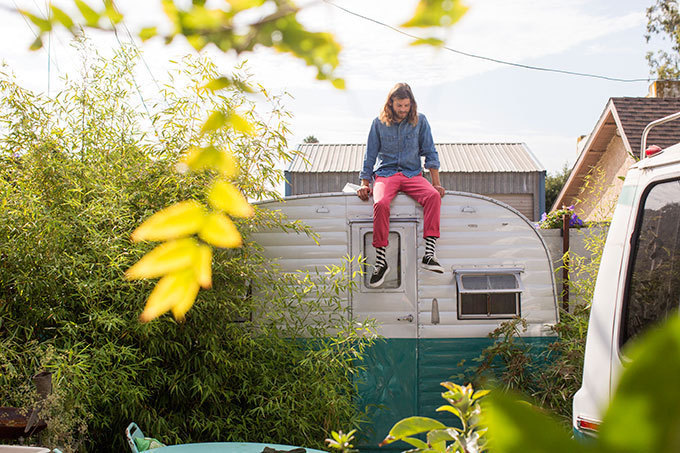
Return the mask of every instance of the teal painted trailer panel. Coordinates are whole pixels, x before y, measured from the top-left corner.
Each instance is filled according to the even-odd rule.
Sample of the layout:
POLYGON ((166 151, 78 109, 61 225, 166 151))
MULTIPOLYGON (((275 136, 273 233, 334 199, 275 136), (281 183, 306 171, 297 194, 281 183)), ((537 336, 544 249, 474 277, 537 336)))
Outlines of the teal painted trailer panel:
MULTIPOLYGON (((488 338, 450 338, 446 339, 386 339, 377 343, 367 352, 365 360, 362 364, 364 369, 359 376, 359 406, 367 410, 370 422, 362 427, 357 444, 362 453, 393 451, 401 451, 412 448, 404 443, 397 443, 381 448, 377 446, 387 435, 392 426, 401 419, 416 415, 435 418, 449 425, 457 425, 455 417, 447 413, 441 412, 437 413, 435 409, 446 403, 440 395, 446 390, 439 383, 446 381, 458 383, 467 383, 462 376, 471 376, 478 363, 471 360, 479 357, 483 350, 492 344, 492 340, 488 338)), ((554 341, 555 337, 522 337, 520 341, 525 342, 535 347, 536 354, 554 341)))
POLYGON ((367 411, 368 417, 371 422, 361 427, 360 438, 360 447, 377 448, 378 444, 383 440, 391 427, 406 414, 413 415, 417 412, 417 406, 415 398, 417 385, 414 371, 416 366, 416 339, 384 339, 374 344, 367 353, 362 365, 364 369, 359 376, 359 407, 367 411))

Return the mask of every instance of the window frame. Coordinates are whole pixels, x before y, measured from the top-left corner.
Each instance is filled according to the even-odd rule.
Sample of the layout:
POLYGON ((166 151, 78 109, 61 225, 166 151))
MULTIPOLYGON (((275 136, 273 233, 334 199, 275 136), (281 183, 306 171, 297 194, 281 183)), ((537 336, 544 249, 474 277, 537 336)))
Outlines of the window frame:
POLYGON ((458 269, 454 270, 454 274, 456 283, 457 319, 462 320, 479 320, 502 319, 510 319, 521 316, 521 296, 525 289, 520 274, 524 272, 524 268, 487 268, 483 269, 458 269), (489 313, 487 308, 487 314, 463 314, 463 296, 466 294, 485 294, 490 297, 495 294, 515 294, 515 311, 512 313, 505 313, 493 314, 489 313), (463 277, 471 275, 480 276, 505 275, 509 275, 513 276, 516 283, 516 288, 492 289, 466 289, 463 283, 463 277))
POLYGON ((629 239, 630 246, 626 271, 623 296, 619 315, 618 338, 616 342, 618 349, 619 356, 623 357, 622 350, 630 340, 634 340, 639 334, 647 330, 651 326, 647 325, 642 331, 635 334, 628 335, 629 325, 627 321, 629 314, 632 285, 632 278, 636 263, 639 250, 640 235, 644 218, 646 203, 651 192, 655 188, 660 185, 674 182, 680 184, 680 177, 674 176, 650 182, 645 188, 640 197, 635 216, 635 225, 629 239))
MULTIPOLYGON (((391 266, 395 266, 392 271, 396 273, 398 282, 398 286, 394 287, 385 287, 383 285, 374 289, 368 285, 368 281, 372 272, 372 264, 365 261, 362 265, 363 274, 359 288, 360 293, 372 293, 379 292, 383 293, 392 292, 404 292, 405 288, 403 262, 404 258, 401 253, 403 236, 401 231, 390 229, 388 233, 388 237, 394 233, 397 237, 396 249, 398 261, 396 265, 392 262, 391 266)), ((372 246, 371 241, 367 241, 367 235, 373 234, 373 230, 363 232, 360 237, 362 252, 362 256, 368 258, 369 254, 367 251, 372 246)), ((390 246, 395 246, 394 240, 390 240, 390 246)))

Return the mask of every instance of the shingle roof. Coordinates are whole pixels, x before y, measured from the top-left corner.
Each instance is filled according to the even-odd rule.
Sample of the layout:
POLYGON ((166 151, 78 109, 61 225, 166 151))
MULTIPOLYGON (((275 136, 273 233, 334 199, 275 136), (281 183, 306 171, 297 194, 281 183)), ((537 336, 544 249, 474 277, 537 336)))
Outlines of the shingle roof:
MULTIPOLYGON (((618 117, 630 149, 634 154, 639 157, 640 146, 643 129, 652 121, 680 111, 680 98, 645 98, 623 97, 612 97, 611 101, 618 117)), ((676 120, 655 127, 651 130, 647 140, 648 145, 657 145, 664 148, 680 142, 680 121, 676 120)))
MULTIPOLYGON (((524 143, 443 143, 435 145, 439 155, 441 172, 537 172, 544 171, 543 167, 524 143)), ((311 173, 324 172, 359 172, 362 168, 366 144, 301 144, 298 149, 304 157, 298 155, 289 165, 286 171, 311 173)))

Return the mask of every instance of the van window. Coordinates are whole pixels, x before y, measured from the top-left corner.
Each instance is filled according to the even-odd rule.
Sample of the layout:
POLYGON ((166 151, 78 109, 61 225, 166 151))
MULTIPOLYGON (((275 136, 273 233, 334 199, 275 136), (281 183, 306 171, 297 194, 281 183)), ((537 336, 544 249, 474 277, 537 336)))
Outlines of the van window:
POLYGON ((364 270, 363 289, 374 291, 378 291, 386 289, 396 289, 401 287, 401 268, 401 235, 397 232, 391 231, 388 236, 388 245, 386 249, 386 260, 390 268, 386 276, 383 284, 378 288, 370 288, 369 283, 376 257, 375 249, 372 245, 373 237, 373 232, 368 232, 364 234, 363 243, 363 248, 366 259, 364 270))
POLYGON ((510 273, 501 271, 492 273, 475 271, 456 271, 456 278, 458 290, 458 319, 512 318, 520 315, 520 298, 522 289, 519 271, 510 273))
POLYGON ((680 298, 680 180, 673 180, 658 183, 648 189, 642 200, 632 244, 631 260, 624 299, 620 340, 620 346, 649 327, 660 322, 679 306, 680 298))

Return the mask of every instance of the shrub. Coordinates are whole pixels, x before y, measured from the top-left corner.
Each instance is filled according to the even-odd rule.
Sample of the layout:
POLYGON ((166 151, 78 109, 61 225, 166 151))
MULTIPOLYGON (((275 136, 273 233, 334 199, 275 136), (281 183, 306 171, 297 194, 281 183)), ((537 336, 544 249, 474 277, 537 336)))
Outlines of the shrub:
MULTIPOLYGON (((240 90, 227 88, 216 93, 200 88, 217 74, 214 66, 207 60, 185 59, 149 118, 138 102, 131 73, 137 56, 126 49, 110 60, 97 59, 79 81, 69 81, 63 91, 50 100, 22 89, 6 73, 0 77, 0 179, 0 356, 0 406, 31 407, 36 397, 27 384, 33 374, 46 369, 53 373, 54 391, 44 410, 50 424, 42 442, 65 451, 124 451, 123 428, 133 420, 150 435, 168 443, 208 441, 264 441, 320 447, 330 426, 356 426, 362 415, 354 408, 353 362, 372 337, 349 323, 340 298, 352 289, 341 264, 324 272, 293 276, 282 274, 262 256, 259 246, 248 239, 250 232, 266 225, 311 234, 308 228, 263 211, 237 225, 246 240, 243 248, 216 252, 214 259, 213 290, 200 293, 198 302, 181 325, 168 316, 143 325, 136 318, 153 283, 146 281, 128 282, 122 273, 152 246, 131 244, 132 230, 154 212, 179 200, 203 197, 207 176, 173 172, 176 157, 191 145, 229 146, 240 159, 241 175, 234 181, 251 200, 272 196, 283 175, 275 169, 279 161, 289 158, 285 139, 287 114, 279 98, 261 91, 259 97, 270 105, 266 118, 240 90), (257 127, 253 136, 218 130, 196 142, 205 112, 238 106, 257 127), (302 322, 309 314, 321 311, 327 315, 318 325, 302 322), (306 282, 303 288, 291 289, 291 280, 306 282), (268 319, 256 318, 267 307, 268 319)), ((241 70, 235 77, 247 78, 241 70)))
POLYGON ((538 227, 542 229, 562 228, 563 224, 563 218, 565 215, 569 217, 569 226, 573 228, 580 228, 585 226, 583 221, 578 217, 574 211, 574 205, 547 213, 543 213, 539 222, 538 223, 538 227))

